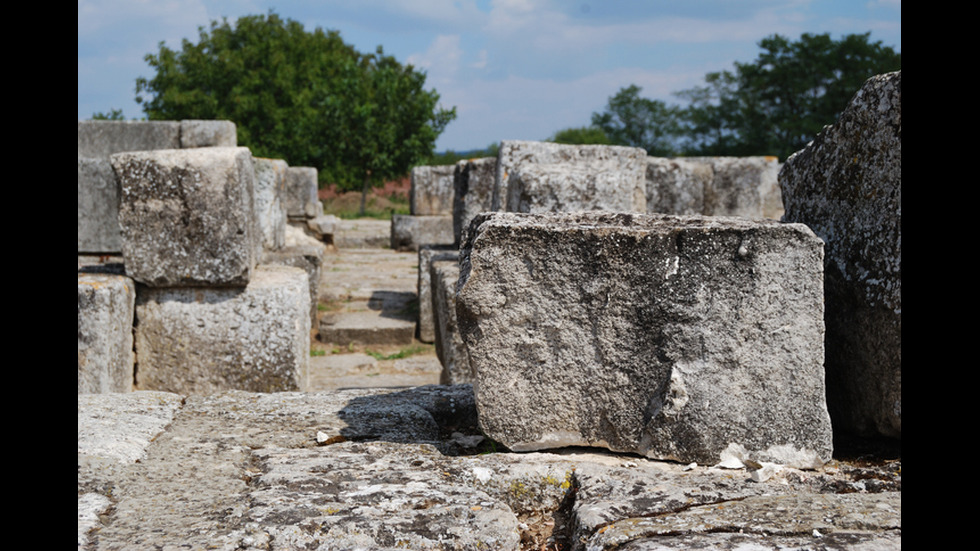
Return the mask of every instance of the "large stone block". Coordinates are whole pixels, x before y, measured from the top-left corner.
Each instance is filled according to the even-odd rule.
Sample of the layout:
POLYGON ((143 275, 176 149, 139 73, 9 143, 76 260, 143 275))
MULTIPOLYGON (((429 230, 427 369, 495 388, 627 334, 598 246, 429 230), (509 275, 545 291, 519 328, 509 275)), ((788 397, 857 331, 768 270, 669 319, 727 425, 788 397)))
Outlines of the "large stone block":
POLYGON ((246 285, 261 251, 261 239, 254 210, 254 173, 251 154, 247 148, 198 148, 194 149, 148 151, 119 153, 110 157, 121 188, 119 220, 122 238, 122 247, 128 274, 141 283, 159 287, 177 286, 246 285))
POLYGON ((458 262, 459 254, 451 245, 426 245, 419 248, 418 275, 417 291, 419 304, 418 329, 418 339, 423 342, 433 343, 436 337, 435 328, 435 319, 433 307, 433 291, 431 275, 431 266, 434 261, 449 260, 458 262))
POLYGON ((776 157, 756 156, 752 157, 693 157, 684 159, 688 162, 710 166, 713 173, 712 182, 705 188, 703 209, 701 214, 719 216, 737 216, 751 218, 762 218, 779 219, 783 214, 782 203, 778 181, 780 165, 776 157))
POLYGON ((646 151, 640 148, 598 145, 571 145, 542 142, 504 140, 499 149, 492 209, 515 212, 567 212, 591 210, 605 210, 646 212, 646 151))
POLYGON ((460 161, 456 164, 454 174, 453 221, 454 241, 457 246, 461 241, 463 231, 478 213, 492 211, 497 158, 493 157, 460 161))
POLYGON ((246 390, 260 392, 303 390, 307 387, 311 327, 309 283, 305 270, 289 266, 259 265, 246 288, 140 288, 136 306, 137 318, 135 337, 138 362, 137 389, 156 390, 186 394, 208 394, 222 390, 246 390))
POLYGON ((288 217, 294 219, 308 219, 323 214, 323 210, 319 207, 318 194, 318 178, 317 169, 312 167, 289 167, 286 176, 286 185, 284 198, 288 217))
POLYGON ((779 175, 786 212, 783 220, 804 223, 826 242, 826 361, 829 407, 836 427, 859 434, 901 438, 901 71, 873 77, 860 89, 834 125, 826 128, 804 149, 789 157, 779 175))
POLYGON ((133 390, 134 365, 133 340, 133 327, 135 307, 135 285, 129 277, 105 274, 90 274, 78 273, 78 394, 128 392, 133 390))
POLYGON ((274 251, 265 251, 262 258, 262 263, 292 266, 303 269, 307 274, 309 282, 311 324, 315 326, 317 319, 317 307, 319 300, 319 285, 322 269, 323 259, 327 249, 326 245, 307 235, 302 230, 288 226, 286 232, 287 237, 283 247, 274 251))
POLYGON ((289 166, 284 160, 274 159, 254 158, 255 181, 254 200, 256 214, 264 248, 268 250, 277 250, 285 246, 285 228, 287 224, 287 214, 283 197, 285 193, 285 179, 289 166))
POLYGON ((77 244, 79 253, 119 253, 122 249, 122 245, 118 220, 119 204, 119 185, 108 158, 94 158, 78 157, 78 194, 77 209, 78 215, 77 244))
POLYGON ((181 123, 177 121, 121 121, 90 120, 86 121, 78 121, 78 157, 86 157, 103 158, 115 153, 127 151, 138 151, 181 148, 181 123))
POLYGON ((394 214, 391 220, 390 245, 392 249, 399 251, 416 251, 426 245, 452 245, 454 241, 452 216, 419 216, 394 214))
POLYGON ((831 427, 826 408, 823 363, 823 245, 806 226, 736 218, 595 213, 536 215, 489 213, 474 218, 461 254, 456 318, 474 370, 481 427, 488 436, 517 451, 568 446, 599 446, 661 459, 715 463, 726 452, 797 466, 816 466, 832 457, 831 427))
POLYGON ((181 148, 212 147, 237 147, 237 129, 235 123, 231 121, 213 120, 181 120, 180 125, 180 132, 181 148))
POLYGON ((455 165, 446 165, 444 166, 418 166, 413 168, 411 172, 410 201, 410 213, 414 215, 435 216, 451 215, 453 207, 455 165))

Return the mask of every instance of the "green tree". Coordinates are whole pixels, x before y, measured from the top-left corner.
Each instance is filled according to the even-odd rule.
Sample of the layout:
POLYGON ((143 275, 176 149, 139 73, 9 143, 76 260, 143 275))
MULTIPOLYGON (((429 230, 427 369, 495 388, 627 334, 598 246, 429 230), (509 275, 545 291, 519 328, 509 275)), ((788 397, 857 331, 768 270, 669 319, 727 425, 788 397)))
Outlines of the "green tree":
POLYGON ((588 127, 569 128, 558 131, 551 137, 547 141, 564 144, 599 145, 611 145, 613 144, 602 128, 595 126, 586 126, 588 127))
POLYGON ((632 85, 621 89, 615 96, 610 98, 604 112, 592 114, 592 125, 603 132, 613 144, 645 148, 650 155, 659 156, 668 156, 674 154, 676 150, 675 142, 679 131, 678 118, 680 111, 678 107, 668 105, 664 102, 640 97, 641 87, 632 85))
POLYGON ((157 74, 151 78, 139 77, 136 84, 137 99, 150 120, 219 119, 235 121, 239 143, 250 148, 256 156, 284 159, 293 166, 316 166, 322 182, 335 182, 343 189, 359 189, 362 185, 404 175, 413 164, 431 155, 437 137, 455 116, 455 110, 438 108, 438 93, 424 88, 425 74, 380 52, 363 55, 342 40, 338 31, 306 31, 300 23, 273 14, 245 16, 233 23, 212 21, 208 30, 201 26, 197 43, 184 39, 179 51, 159 43, 159 52, 144 58, 157 74))
POLYGON ((121 109, 110 109, 109 113, 98 112, 93 114, 91 120, 100 120, 123 121, 125 120, 121 109))
POLYGON ((762 51, 754 62, 735 64, 735 70, 706 74, 706 85, 679 92, 678 96, 688 100, 690 104, 681 117, 688 140, 686 151, 699 154, 756 155, 763 154, 776 155, 783 159, 806 145, 824 126, 834 123, 853 95, 869 77, 901 69, 901 54, 879 42, 871 42, 870 33, 845 35, 839 40, 833 40, 829 34, 804 34, 796 42, 775 34, 759 42, 762 51))

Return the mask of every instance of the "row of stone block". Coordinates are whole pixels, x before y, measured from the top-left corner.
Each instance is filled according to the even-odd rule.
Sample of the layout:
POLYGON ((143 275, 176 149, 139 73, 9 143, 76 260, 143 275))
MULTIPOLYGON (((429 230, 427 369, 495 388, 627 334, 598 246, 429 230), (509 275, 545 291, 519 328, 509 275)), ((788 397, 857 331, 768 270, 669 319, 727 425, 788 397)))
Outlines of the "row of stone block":
POLYGON ((307 384, 311 320, 310 313, 309 277, 304 269, 280 265, 259 265, 247 286, 219 288, 155 288, 142 285, 123 275, 78 273, 78 393, 129 392, 133 390, 159 390, 188 394, 205 394, 220 390, 236 389, 263 392, 302 390, 307 384), (134 361, 138 357, 138 373, 134 361))
POLYGON ((405 216, 393 221, 392 247, 401 250, 418 250, 420 245, 448 243, 446 233, 447 217, 452 215, 453 243, 458 245, 463 230, 477 213, 492 211, 525 212, 566 212, 604 210, 618 212, 719 215, 778 219, 783 213, 777 177, 780 165, 775 157, 699 157, 670 159, 647 156, 642 149, 611 146, 580 146, 538 142, 504 140, 496 157, 460 161, 456 166, 419 166, 412 170, 410 197, 412 218, 405 216))

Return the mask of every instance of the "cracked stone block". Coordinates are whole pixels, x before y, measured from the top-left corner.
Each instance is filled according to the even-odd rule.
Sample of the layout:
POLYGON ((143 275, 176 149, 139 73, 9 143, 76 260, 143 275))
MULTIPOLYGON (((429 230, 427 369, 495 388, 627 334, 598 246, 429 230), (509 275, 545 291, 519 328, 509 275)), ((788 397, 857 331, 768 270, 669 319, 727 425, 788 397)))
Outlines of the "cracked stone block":
POLYGON ((499 149, 492 209, 513 212, 570 212, 596 210, 646 212, 646 151, 640 148, 598 145, 571 145, 542 142, 504 140, 499 149))
POLYGON ((120 184, 119 222, 127 274, 145 285, 164 287, 185 286, 246 285, 261 252, 261 239, 254 211, 254 172, 251 154, 247 148, 197 148, 192 149, 128 152, 111 155, 110 160, 120 184))
POLYGON ((862 435, 901 438, 901 71, 873 77, 857 92, 834 125, 825 128, 806 148, 789 157, 778 176, 786 209, 783 221, 805 223, 826 243, 826 363, 829 407, 836 428, 862 435))
POLYGON ((118 219, 119 207, 119 183, 107 158, 96 158, 78 157, 78 189, 77 212, 78 216, 77 243, 79 253, 117 253, 123 250, 118 219))
POLYGON ((286 176, 284 200, 288 217, 292 219, 310 219, 323 214, 323 210, 319 203, 318 196, 318 180, 317 169, 312 167, 288 167, 286 176))
POLYGON ((436 353, 443 367, 440 384, 459 384, 475 382, 476 378, 469 360, 466 348, 458 329, 456 310, 456 288, 460 272, 457 258, 445 260, 434 260, 431 264, 432 295, 434 319, 436 353))
POLYGON ((832 458, 831 426, 826 408, 823 363, 823 243, 804 225, 736 218, 599 213, 547 214, 486 213, 475 218, 461 253, 456 319, 476 374, 476 391, 481 427, 486 435, 517 451, 574 446, 595 446, 662 459, 715 464, 726 453, 738 452, 753 459, 813 468, 832 458))
POLYGON ((185 394, 204 394, 230 389, 263 392, 274 392, 305 389, 307 385, 311 327, 310 288, 306 272, 300 268, 276 265, 259 265, 247 287, 201 288, 140 288, 136 306, 137 320, 135 338, 138 361, 137 389, 156 390, 185 394))
POLYGON ((454 243, 457 247, 461 241, 463 231, 478 213, 492 211, 493 192, 495 183, 497 157, 485 158, 460 161, 456 164, 454 174, 453 221, 454 243))
POLYGON ((134 378, 133 327, 135 307, 135 285, 130 278, 118 275, 87 273, 78 273, 78 394, 99 393, 120 393, 132 391, 134 378))
POLYGON ((413 168, 411 173, 410 200, 410 211, 411 215, 436 216, 452 215, 454 196, 454 165, 446 165, 444 166, 418 166, 413 168))
POLYGON ((283 198, 285 191, 285 180, 289 165, 283 160, 277 159, 253 158, 255 178, 254 199, 255 209, 264 249, 269 250, 277 250, 285 246, 285 228, 287 224, 287 217, 285 204, 283 198))

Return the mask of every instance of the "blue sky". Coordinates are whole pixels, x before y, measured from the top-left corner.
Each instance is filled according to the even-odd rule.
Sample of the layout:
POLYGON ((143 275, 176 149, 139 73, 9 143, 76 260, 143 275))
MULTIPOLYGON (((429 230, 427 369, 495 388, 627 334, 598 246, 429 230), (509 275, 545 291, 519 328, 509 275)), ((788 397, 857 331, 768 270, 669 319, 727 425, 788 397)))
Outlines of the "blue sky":
POLYGON ((758 41, 775 33, 795 39, 803 33, 830 33, 835 39, 845 34, 871 32, 871 39, 901 51, 901 0, 306 0, 78 0, 78 118, 85 119, 96 113, 120 108, 128 119, 144 115, 134 100, 136 77, 153 77, 144 55, 158 52, 159 41, 178 50, 182 39, 197 40, 198 28, 212 21, 274 11, 281 17, 296 20, 309 29, 338 30, 344 40, 363 52, 372 52, 381 44, 386 53, 427 72, 427 88, 437 90, 445 107, 456 106, 457 116, 437 142, 437 151, 479 149, 504 139, 544 140, 560 129, 589 125, 592 112, 602 111, 609 97, 630 84, 640 85, 644 97, 676 102, 673 92, 699 85, 707 72, 732 69, 734 62, 752 62, 759 52, 758 41))

